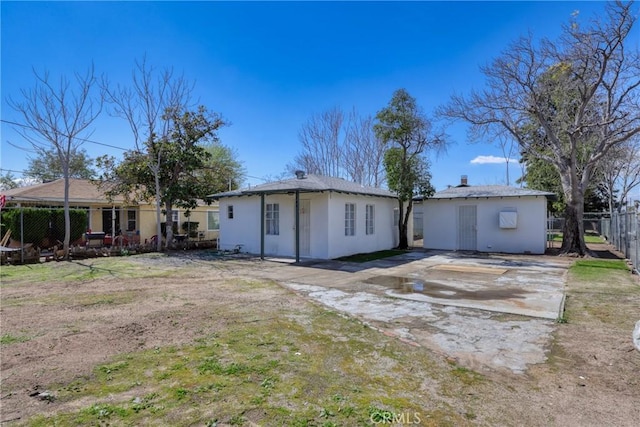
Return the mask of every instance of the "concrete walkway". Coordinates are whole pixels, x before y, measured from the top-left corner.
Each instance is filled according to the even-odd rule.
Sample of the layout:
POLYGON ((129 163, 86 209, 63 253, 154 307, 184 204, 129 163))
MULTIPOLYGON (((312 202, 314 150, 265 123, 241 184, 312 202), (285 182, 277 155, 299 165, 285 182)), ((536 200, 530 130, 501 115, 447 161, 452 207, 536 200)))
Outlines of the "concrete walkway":
POLYGON ((332 261, 305 261, 297 265, 288 260, 273 259, 257 263, 247 271, 251 276, 274 280, 294 291, 335 310, 354 317, 388 334, 396 336, 414 345, 425 346, 449 356, 466 366, 476 369, 507 369, 516 373, 524 373, 527 365, 544 362, 546 348, 563 303, 565 275, 571 260, 540 256, 508 256, 489 254, 466 254, 416 250, 399 256, 360 264, 332 261))

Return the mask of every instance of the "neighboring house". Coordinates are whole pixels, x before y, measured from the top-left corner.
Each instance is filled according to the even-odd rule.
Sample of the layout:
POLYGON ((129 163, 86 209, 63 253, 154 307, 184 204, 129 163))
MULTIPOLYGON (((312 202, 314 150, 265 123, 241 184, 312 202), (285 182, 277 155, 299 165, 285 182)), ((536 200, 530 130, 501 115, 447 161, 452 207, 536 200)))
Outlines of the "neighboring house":
POLYGON ((429 249, 454 250, 463 250, 485 252, 524 253, 541 254, 545 252, 546 244, 547 198, 554 197, 553 193, 528 189, 503 186, 469 186, 465 184, 436 193, 423 201, 424 231, 423 247, 429 249))
POLYGON ((247 189, 216 194, 211 196, 219 201, 221 215, 220 220, 220 249, 232 249, 239 247, 244 252, 272 256, 295 257, 298 262, 301 257, 331 259, 354 254, 390 249, 397 245, 397 226, 393 225, 397 215, 397 197, 392 193, 383 189, 363 186, 342 179, 297 172, 296 178, 260 185, 247 189))
MULTIPOLYGON (((72 209, 83 209, 87 211, 88 227, 92 232, 103 232, 111 236, 114 230, 121 233, 131 242, 144 242, 156 234, 156 211, 154 205, 146 204, 141 204, 133 206, 126 206, 122 197, 116 197, 112 202, 108 201, 101 190, 89 180, 77 179, 70 179, 69 196, 69 204, 72 209)), ((18 207, 35 207, 62 208, 64 203, 64 179, 7 190, 3 192, 6 198, 7 208, 18 207)), ((191 211, 188 218, 184 210, 175 209, 172 213, 173 218, 180 228, 184 222, 199 222, 197 230, 201 232, 200 237, 208 240, 217 238, 219 227, 219 214, 217 205, 208 206, 203 202, 196 209, 191 211)), ((161 221, 166 221, 165 215, 161 215, 161 221)), ((180 233, 186 233, 183 229, 179 229, 180 233)))

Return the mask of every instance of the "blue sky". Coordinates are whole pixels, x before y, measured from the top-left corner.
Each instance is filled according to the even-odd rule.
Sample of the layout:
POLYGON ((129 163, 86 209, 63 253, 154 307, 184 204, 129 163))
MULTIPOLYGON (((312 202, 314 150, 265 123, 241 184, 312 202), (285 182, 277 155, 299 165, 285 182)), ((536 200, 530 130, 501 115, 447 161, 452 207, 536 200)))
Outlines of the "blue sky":
MULTIPOLYGON (((247 172, 246 184, 259 184, 262 178, 280 175, 299 151, 298 132, 309 116, 337 106, 346 111, 356 108, 361 115, 373 115, 386 106, 394 90, 405 87, 427 113, 446 101, 454 91, 464 94, 485 84, 478 67, 491 61, 514 39, 530 31, 534 36, 555 38, 576 9, 584 21, 604 12, 604 2, 156 2, 1 2, 1 119, 11 121, 19 118, 7 104, 7 97, 20 98, 20 90, 34 86, 33 70, 50 72, 53 77, 85 71, 93 62, 96 72, 107 76, 112 83, 128 84, 135 61, 146 55, 147 61, 159 68, 170 67, 195 83, 195 97, 210 110, 219 112, 233 124, 220 131, 221 142, 235 149, 247 172)), ((504 157, 500 148, 490 141, 469 144, 464 123, 448 128, 451 144, 446 153, 432 158, 433 185, 439 190, 458 183, 462 174, 468 175, 470 184, 506 184, 506 164, 493 162, 504 157)), ((94 125, 89 139, 124 148, 132 148, 131 131, 126 123, 105 113, 94 125)), ((28 146, 10 125, 1 123, 1 168, 18 171, 26 169, 28 152, 10 145, 28 146)), ((122 151, 87 142, 82 146, 93 157, 103 154, 121 155, 122 151)), ((510 167, 511 185, 521 173, 516 161, 510 167)))

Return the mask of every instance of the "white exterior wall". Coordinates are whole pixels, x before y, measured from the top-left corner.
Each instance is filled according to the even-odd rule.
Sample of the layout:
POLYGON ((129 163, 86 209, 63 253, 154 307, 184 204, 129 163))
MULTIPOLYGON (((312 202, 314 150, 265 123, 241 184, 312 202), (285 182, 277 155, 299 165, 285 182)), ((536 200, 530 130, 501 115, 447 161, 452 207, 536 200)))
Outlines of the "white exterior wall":
POLYGON ((242 245, 242 251, 252 253, 260 253, 260 198, 252 197, 222 198, 219 203, 219 217, 220 221, 219 242, 219 248, 223 250, 232 250, 238 245, 242 245), (233 205, 234 216, 233 220, 228 218, 228 206, 233 205))
POLYGON ((545 252, 546 246, 546 197, 513 197, 482 199, 454 199, 450 200, 438 199, 430 199, 425 201, 424 218, 424 247, 428 249, 457 250, 458 224, 458 207, 464 205, 477 205, 477 250, 481 252, 527 253, 541 254, 545 252), (512 210, 517 212, 517 227, 513 229, 500 228, 499 215, 502 210, 512 210))
POLYGON ((361 253, 365 253, 394 248, 394 237, 393 210, 398 205, 395 199, 331 193, 329 201, 329 225, 328 232, 329 250, 326 258, 331 259, 361 253), (345 203, 356 203, 356 224, 354 236, 345 236, 345 203), (375 205, 375 218, 374 234, 366 235, 366 206, 369 204, 375 205))
MULTIPOLYGON (((393 224, 393 210, 397 204, 395 199, 350 195, 329 192, 321 193, 300 194, 300 201, 309 200, 310 206, 310 258, 329 259, 360 253, 394 248, 394 235, 397 231, 393 224), (346 203, 356 203, 356 236, 344 236, 346 203), (375 205, 375 218, 374 235, 365 235, 366 204, 375 205)), ((254 254, 260 254, 260 196, 245 196, 220 199, 220 249, 230 250, 242 244, 242 251, 254 254), (229 219, 227 215, 229 204, 234 206, 234 219, 229 219)), ((265 196, 265 203, 279 203, 279 235, 264 235, 264 255, 295 257, 295 195, 279 194, 265 196)))

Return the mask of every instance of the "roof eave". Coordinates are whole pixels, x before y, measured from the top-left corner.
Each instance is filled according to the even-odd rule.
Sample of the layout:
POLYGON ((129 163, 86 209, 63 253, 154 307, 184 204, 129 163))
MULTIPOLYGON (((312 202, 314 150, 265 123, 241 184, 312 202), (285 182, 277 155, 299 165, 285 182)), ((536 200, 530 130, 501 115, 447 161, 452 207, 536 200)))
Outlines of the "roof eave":
POLYGON ((224 193, 208 196, 206 197, 214 200, 218 200, 224 198, 238 197, 259 195, 284 194, 295 194, 296 192, 304 194, 331 192, 343 194, 349 194, 374 197, 378 197, 396 199, 398 196, 392 195, 377 194, 362 192, 355 192, 332 189, 315 189, 294 188, 290 189, 270 190, 252 190, 242 191, 241 193, 229 194, 224 194, 224 193))

